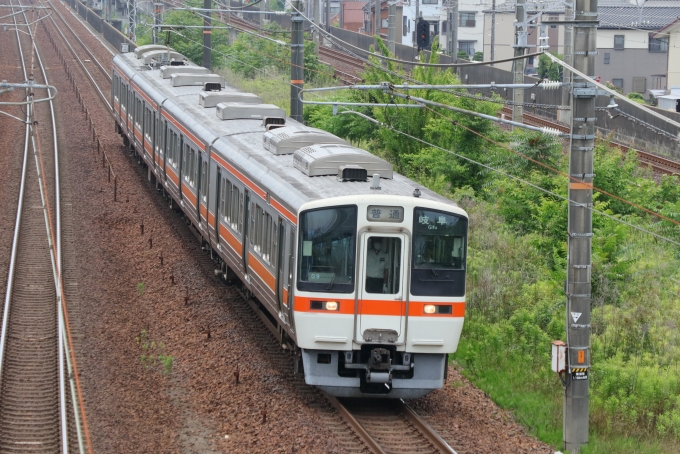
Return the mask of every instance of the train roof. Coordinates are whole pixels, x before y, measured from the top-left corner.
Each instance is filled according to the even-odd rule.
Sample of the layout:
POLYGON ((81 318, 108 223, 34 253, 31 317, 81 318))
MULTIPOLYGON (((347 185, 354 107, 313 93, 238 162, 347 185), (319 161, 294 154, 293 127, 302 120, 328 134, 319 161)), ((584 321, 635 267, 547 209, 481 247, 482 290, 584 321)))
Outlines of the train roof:
MULTIPOLYGON (((163 79, 161 70, 152 68, 136 57, 134 52, 114 56, 114 65, 151 98, 154 102, 183 123, 206 145, 210 145, 213 151, 229 162, 268 192, 274 194, 297 213, 302 204, 314 200, 355 195, 377 195, 412 196, 416 187, 421 189, 421 199, 457 206, 454 202, 439 195, 394 171, 392 179, 381 178, 379 191, 371 189, 370 172, 368 181, 340 181, 336 175, 310 177, 296 167, 293 154, 276 155, 264 147, 263 140, 266 130, 261 119, 244 119, 222 120, 217 116, 217 107, 204 107, 199 104, 199 95, 205 91, 203 85, 174 86, 171 78, 163 79)), ((290 118, 286 118, 286 127, 298 129, 312 129, 290 118)), ((225 85, 221 92, 241 92, 235 88, 225 85)))

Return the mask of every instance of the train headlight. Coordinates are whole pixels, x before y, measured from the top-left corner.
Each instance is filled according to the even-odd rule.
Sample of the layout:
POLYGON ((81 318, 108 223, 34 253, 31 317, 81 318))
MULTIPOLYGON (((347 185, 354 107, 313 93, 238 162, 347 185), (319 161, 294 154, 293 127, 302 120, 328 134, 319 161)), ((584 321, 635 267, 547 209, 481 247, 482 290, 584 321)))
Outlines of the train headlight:
POLYGON ((439 305, 426 304, 424 307, 424 314, 444 314, 448 315, 452 314, 452 305, 449 304, 445 305, 439 305))
POLYGON ((335 301, 311 301, 311 310, 318 310, 339 311, 339 302, 335 301))

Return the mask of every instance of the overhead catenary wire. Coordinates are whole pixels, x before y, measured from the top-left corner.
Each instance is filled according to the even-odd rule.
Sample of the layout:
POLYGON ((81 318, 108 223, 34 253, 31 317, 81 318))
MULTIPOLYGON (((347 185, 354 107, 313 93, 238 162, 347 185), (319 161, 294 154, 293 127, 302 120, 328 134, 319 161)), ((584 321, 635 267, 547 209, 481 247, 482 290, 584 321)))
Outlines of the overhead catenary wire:
MULTIPOLYGON (((408 133, 404 132, 362 113, 347 109, 339 114, 355 114, 382 127, 393 131, 404 136, 428 146, 460 158, 489 170, 526 185, 552 196, 571 203, 575 203, 567 197, 563 196, 516 176, 502 170, 480 162, 468 157, 423 140, 408 133)), ((657 233, 626 221, 618 217, 597 209, 591 206, 586 206, 586 208, 598 214, 628 226, 634 229, 648 234, 658 239, 675 245, 680 246, 680 242, 674 240, 663 236, 657 233)), ((680 223, 674 221, 677 225, 680 223)))

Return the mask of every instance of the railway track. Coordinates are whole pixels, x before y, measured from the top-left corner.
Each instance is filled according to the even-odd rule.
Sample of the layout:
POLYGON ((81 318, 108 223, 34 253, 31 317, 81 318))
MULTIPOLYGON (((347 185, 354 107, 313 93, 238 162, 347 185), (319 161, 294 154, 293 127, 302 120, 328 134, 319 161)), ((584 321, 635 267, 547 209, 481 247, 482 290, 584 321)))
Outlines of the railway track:
POLYGON ((346 399, 340 400, 334 397, 326 395, 327 399, 359 437, 374 454, 448 453, 457 454, 437 433, 429 424, 416 413, 402 400, 384 400, 346 399))
MULTIPOLYGON (((0 334, 0 452, 69 452, 69 434, 73 433, 72 420, 68 414, 65 376, 66 370, 62 332, 60 328, 57 271, 57 253, 55 232, 45 226, 54 224, 59 216, 58 208, 51 214, 49 207, 54 207, 59 195, 55 192, 48 194, 47 187, 58 187, 58 170, 56 132, 54 109, 51 102, 26 106, 26 128, 21 183, 3 313, 2 330, 0 334), (53 134, 37 135, 38 127, 53 134), (54 154, 48 152, 52 147, 54 154)), ((27 15, 14 16, 17 41, 24 77, 40 84, 49 84, 42 60, 33 42, 33 35, 27 15), (19 27, 28 32, 19 34, 19 27)), ((45 89, 35 89, 33 94, 27 93, 28 99, 48 97, 45 89)))
MULTIPOLYGON (((680 175, 680 162, 675 161, 646 151, 636 150, 639 162, 644 166, 650 166, 656 172, 671 175, 680 175)), ((555 128, 564 133, 569 133, 569 127, 567 126, 542 117, 526 113, 524 113, 523 118, 525 123, 529 125, 555 128)), ((611 143, 619 148, 626 154, 631 147, 622 143, 611 141, 611 143)), ((512 108, 505 106, 502 111, 502 115, 512 116, 512 108)))
MULTIPOLYGON (((358 71, 364 68, 362 61, 346 55, 346 54, 321 46, 319 47, 319 56, 324 56, 333 61, 337 61, 351 66, 358 71)), ((323 62, 333 69, 335 78, 346 85, 352 85, 361 81, 362 79, 351 73, 338 69, 327 62, 323 62)), ((243 29, 254 32, 262 32, 258 27, 243 19, 233 16, 232 16, 230 20, 232 24, 236 25, 243 29)))

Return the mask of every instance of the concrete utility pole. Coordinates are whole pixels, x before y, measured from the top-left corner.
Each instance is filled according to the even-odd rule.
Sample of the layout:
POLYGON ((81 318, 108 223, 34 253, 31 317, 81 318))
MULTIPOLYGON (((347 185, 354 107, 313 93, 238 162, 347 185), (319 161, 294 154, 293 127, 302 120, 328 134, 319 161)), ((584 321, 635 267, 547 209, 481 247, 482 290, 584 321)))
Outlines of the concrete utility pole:
POLYGON ((331 19, 330 12, 330 5, 331 1, 329 0, 325 0, 325 14, 326 18, 325 27, 326 31, 330 33, 330 29, 331 25, 330 23, 331 19))
MULTIPOLYGON (((495 61, 495 37, 496 15, 496 0, 492 0, 491 24, 491 38, 490 61, 495 61)), ((494 66, 492 63, 490 66, 494 66)))
POLYGON ((455 59, 457 59, 458 48, 457 44, 458 40, 459 10, 459 0, 452 0, 452 6, 449 11, 449 24, 450 26, 448 30, 447 49, 450 55, 455 59))
POLYGON ((413 30, 412 34, 413 46, 417 48, 418 47, 417 40, 417 26, 419 19, 420 21, 420 16, 419 5, 421 0, 415 0, 416 6, 415 18, 413 30))
MULTIPOLYGON (((564 38, 564 62, 573 67, 573 25, 565 25, 564 38)), ((558 110, 558 120, 569 125, 571 122, 571 110, 558 110)), ((565 10, 564 21, 570 21, 574 19, 573 10, 570 3, 565 6, 565 10)), ((562 90, 562 105, 569 105, 571 99, 571 95, 568 89, 564 88, 562 90)), ((571 83, 571 73, 566 69, 563 69, 563 77, 562 79, 564 83, 571 83)))
POLYGON ((161 23, 161 18, 163 3, 153 3, 154 9, 154 26, 152 29, 152 44, 157 44, 158 41, 159 27, 161 23))
MULTIPOLYGON (((572 73, 572 112, 569 175, 578 181, 570 180, 569 184, 567 280, 566 284, 568 369, 566 375, 564 410, 564 449, 577 454, 588 441, 589 419, 589 390, 591 305, 592 201, 592 185, 594 177, 593 155, 595 134, 595 102, 598 88, 572 73)), ((590 77, 594 77, 595 66, 597 19, 597 1, 585 0, 575 0, 573 67, 590 77)))
MULTIPOLYGON (((207 12, 204 16, 203 44, 203 66, 208 69, 211 69, 211 38, 212 34, 211 21, 211 13, 207 12)), ((204 0, 204 9, 212 9, 212 0, 204 0)))
POLYGON ((303 122, 303 105, 298 96, 303 87, 304 81, 304 53, 303 18, 298 11, 301 6, 300 0, 295 0, 294 5, 294 9, 291 15, 292 28, 291 29, 291 118, 300 122, 303 122))
POLYGON ((396 46, 396 1, 388 0, 388 47, 391 54, 395 56, 396 46))
MULTIPOLYGON (((314 24, 320 27, 320 10, 321 0, 310 0, 313 5, 314 24)), ((317 28, 313 28, 313 40, 316 50, 317 55, 319 51, 320 39, 320 32, 317 28)))
POLYGON ((111 5, 110 4, 111 0, 104 0, 104 17, 105 21, 109 22, 111 21, 110 12, 111 5))
MULTIPOLYGON (((516 7, 515 42, 515 49, 514 56, 517 57, 525 55, 525 50, 528 46, 527 41, 528 30, 527 17, 525 6, 525 0, 517 0, 516 7)), ((513 105, 513 109, 512 120, 516 122, 523 123, 523 106, 521 105, 524 101, 524 89, 513 89, 513 101, 518 104, 513 105)), ((524 75, 525 59, 521 59, 513 61, 513 83, 520 84, 524 83, 524 75)))
POLYGON ((381 22, 381 0, 375 0, 375 31, 374 35, 379 36, 380 36, 381 22))

